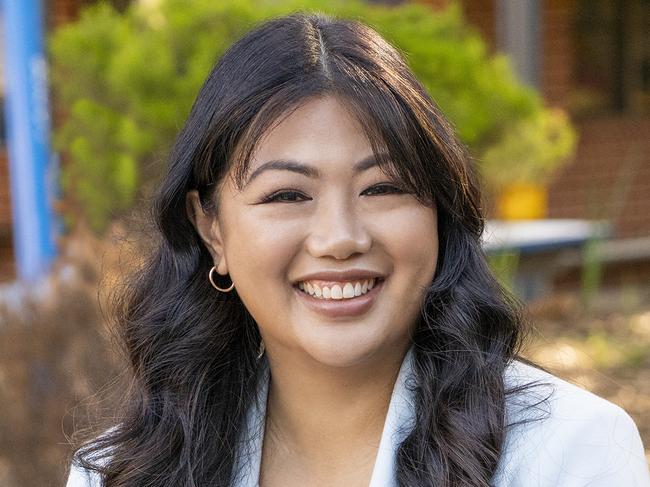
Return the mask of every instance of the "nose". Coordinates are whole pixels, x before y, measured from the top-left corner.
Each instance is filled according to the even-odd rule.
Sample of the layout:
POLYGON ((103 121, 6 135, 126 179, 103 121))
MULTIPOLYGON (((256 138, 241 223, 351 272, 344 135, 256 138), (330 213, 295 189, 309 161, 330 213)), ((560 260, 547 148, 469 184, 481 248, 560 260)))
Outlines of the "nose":
POLYGON ((341 261, 354 255, 368 252, 372 244, 372 239, 363 220, 351 206, 340 200, 335 202, 331 200, 326 204, 320 205, 312 221, 309 235, 306 241, 307 250, 313 257, 331 257, 341 261))

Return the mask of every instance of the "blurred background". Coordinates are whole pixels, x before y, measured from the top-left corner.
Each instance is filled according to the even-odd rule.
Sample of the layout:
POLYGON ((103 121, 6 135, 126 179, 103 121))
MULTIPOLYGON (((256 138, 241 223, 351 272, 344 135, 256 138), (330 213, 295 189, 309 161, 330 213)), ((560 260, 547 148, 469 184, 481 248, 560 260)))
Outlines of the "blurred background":
POLYGON ((0 411, 0 487, 64 485, 69 462, 71 434, 110 413, 119 396, 123 362, 111 339, 109 295, 122 277, 138 266, 138 255, 150 242, 142 214, 163 170, 166 154, 211 66, 231 43, 262 19, 298 10, 316 10, 366 21, 399 48, 469 149, 485 187, 488 224, 483 241, 494 273, 528 305, 534 329, 525 354, 554 372, 624 407, 637 422, 650 460, 650 2, 643 0, 423 0, 418 2, 318 0, 116 0, 108 3, 85 0, 0 0, 0 411))

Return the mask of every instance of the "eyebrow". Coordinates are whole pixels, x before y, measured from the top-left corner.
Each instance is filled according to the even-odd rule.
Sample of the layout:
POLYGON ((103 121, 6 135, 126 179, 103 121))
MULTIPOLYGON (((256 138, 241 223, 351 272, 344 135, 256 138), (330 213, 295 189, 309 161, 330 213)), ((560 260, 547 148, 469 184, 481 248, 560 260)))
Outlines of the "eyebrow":
MULTIPOLYGON (((320 177, 320 172, 316 167, 301 163, 294 160, 278 159, 265 162, 255 169, 251 174, 244 185, 245 187, 249 184, 257 177, 264 172, 271 170, 282 170, 294 172, 311 178, 316 179, 320 177)), ((362 172, 380 164, 373 154, 355 163, 352 169, 355 174, 362 172)))

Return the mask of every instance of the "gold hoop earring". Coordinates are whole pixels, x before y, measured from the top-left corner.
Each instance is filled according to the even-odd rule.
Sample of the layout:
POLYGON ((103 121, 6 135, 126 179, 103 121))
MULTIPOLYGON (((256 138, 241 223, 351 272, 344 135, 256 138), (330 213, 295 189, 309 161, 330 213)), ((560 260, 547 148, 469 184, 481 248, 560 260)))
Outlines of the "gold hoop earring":
POLYGON ((259 350, 257 357, 258 360, 262 357, 265 352, 265 344, 263 340, 261 340, 259 350))
POLYGON ((216 267, 214 266, 210 269, 209 274, 209 280, 212 286, 219 291, 224 292, 229 292, 233 290, 234 286, 234 281, 231 285, 231 286, 225 289, 219 287, 215 284, 213 276, 213 272, 216 271, 216 267))

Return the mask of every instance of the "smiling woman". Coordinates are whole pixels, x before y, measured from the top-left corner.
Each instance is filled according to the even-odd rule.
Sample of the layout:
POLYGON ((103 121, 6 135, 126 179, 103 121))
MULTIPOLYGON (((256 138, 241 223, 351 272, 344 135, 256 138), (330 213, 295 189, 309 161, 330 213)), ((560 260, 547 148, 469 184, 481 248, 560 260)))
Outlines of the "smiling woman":
MULTIPOLYGON (((231 178, 225 177, 213 195, 219 211, 204 211, 198 191, 191 191, 189 197, 196 227, 220 274, 230 276, 239 297, 258 325, 269 355, 276 364, 274 376, 285 373, 295 381, 333 372, 322 366, 375 370, 384 363, 391 363, 395 373, 408 347, 410 332, 419 314, 423 291, 432 281, 437 261, 438 243, 435 207, 424 205, 391 176, 381 170, 361 125, 335 95, 310 97, 273 127, 259 143, 249 163, 250 175, 239 189, 231 178)), ((312 395, 312 400, 323 408, 332 407, 331 400, 317 400, 312 395)), ((314 385, 321 390, 324 384, 314 380, 314 385)), ((351 379, 350 370, 345 370, 347 382, 351 379)))
POLYGON ((78 448, 68 486, 282 486, 329 485, 362 486, 470 486, 645 485, 648 480, 642 446, 634 422, 617 407, 526 363, 518 356, 523 329, 519 306, 498 284, 487 268, 480 241, 484 223, 479 192, 466 155, 443 117, 395 49, 364 24, 299 13, 264 23, 231 47, 209 74, 175 146, 153 210, 162 240, 122 297, 118 324, 134 379, 120 416, 109 429, 78 448))

